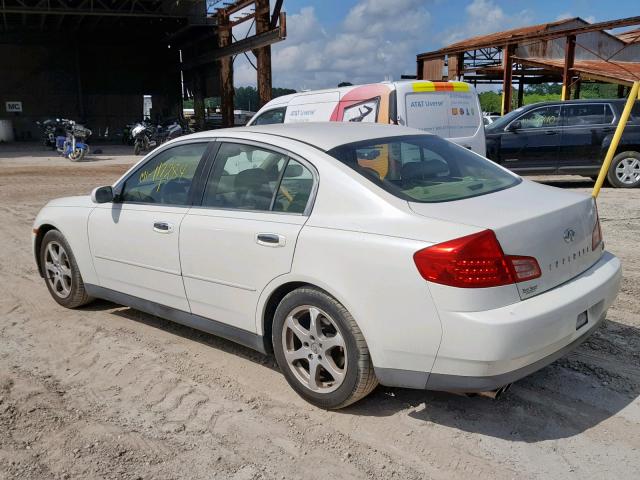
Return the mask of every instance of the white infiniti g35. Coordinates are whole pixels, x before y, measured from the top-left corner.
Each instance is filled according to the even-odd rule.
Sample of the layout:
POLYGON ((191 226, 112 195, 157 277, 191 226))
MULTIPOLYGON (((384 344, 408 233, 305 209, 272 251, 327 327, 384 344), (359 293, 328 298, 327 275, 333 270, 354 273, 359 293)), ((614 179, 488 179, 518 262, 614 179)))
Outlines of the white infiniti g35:
POLYGON ((367 395, 378 385, 465 392, 496 391, 550 363, 585 340, 600 324, 619 289, 622 268, 618 259, 604 249, 595 201, 591 197, 526 181, 474 153, 438 137, 407 128, 375 124, 311 123, 264 126, 210 131, 182 137, 151 152, 112 186, 96 188, 91 195, 53 200, 42 209, 34 223, 33 244, 38 267, 54 300, 72 309, 100 297, 224 337, 262 352, 273 352, 289 384, 308 401, 324 408, 341 408, 367 395))

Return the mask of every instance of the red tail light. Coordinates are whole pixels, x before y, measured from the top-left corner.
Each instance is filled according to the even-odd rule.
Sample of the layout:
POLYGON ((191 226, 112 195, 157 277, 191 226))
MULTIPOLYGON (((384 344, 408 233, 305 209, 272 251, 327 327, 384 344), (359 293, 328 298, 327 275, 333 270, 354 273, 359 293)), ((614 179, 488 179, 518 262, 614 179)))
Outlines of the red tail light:
POLYGON ((602 243, 602 235, 598 212, 597 209, 597 204, 596 206, 596 222, 594 228, 592 232, 592 251, 595 251, 598 246, 602 243))
POLYGON ((429 281, 441 284, 463 288, 475 288, 500 286, 530 280, 541 276, 540 268, 536 259, 532 257, 520 256, 505 256, 493 230, 486 230, 481 232, 442 243, 420 250, 414 254, 414 261, 422 277, 429 281))

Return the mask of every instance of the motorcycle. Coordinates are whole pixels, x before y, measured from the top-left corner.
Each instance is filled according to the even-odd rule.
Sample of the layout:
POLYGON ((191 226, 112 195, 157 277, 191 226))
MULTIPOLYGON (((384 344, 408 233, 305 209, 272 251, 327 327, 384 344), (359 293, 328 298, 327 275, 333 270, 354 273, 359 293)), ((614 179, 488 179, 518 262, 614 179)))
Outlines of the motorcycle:
POLYGON ((131 128, 130 133, 132 138, 133 138, 134 154, 138 155, 149 150, 157 145, 157 142, 155 138, 155 129, 149 124, 145 122, 140 122, 131 128))
POLYGON ((43 146, 49 147, 53 150, 56 150, 56 136, 61 134, 65 134, 65 130, 60 123, 59 119, 47 119, 41 122, 37 120, 36 124, 42 131, 42 135, 41 137, 43 146))
POLYGON ((173 121, 165 126, 159 125, 156 128, 147 122, 141 122, 136 124, 131 130, 131 135, 134 140, 134 154, 138 155, 160 145, 165 142, 183 135, 184 130, 178 121, 173 121))
POLYGON ((42 142, 44 146, 51 148, 72 161, 81 161, 88 152, 89 147, 86 143, 86 139, 92 134, 91 130, 79 124, 72 120, 56 118, 57 119, 47 119, 41 122, 35 122, 42 129, 42 142))
POLYGON ((65 134, 56 136, 56 149, 61 155, 72 161, 82 161, 89 150, 89 146, 85 140, 92 134, 91 130, 79 124, 72 120, 62 119, 58 121, 64 128, 65 134))

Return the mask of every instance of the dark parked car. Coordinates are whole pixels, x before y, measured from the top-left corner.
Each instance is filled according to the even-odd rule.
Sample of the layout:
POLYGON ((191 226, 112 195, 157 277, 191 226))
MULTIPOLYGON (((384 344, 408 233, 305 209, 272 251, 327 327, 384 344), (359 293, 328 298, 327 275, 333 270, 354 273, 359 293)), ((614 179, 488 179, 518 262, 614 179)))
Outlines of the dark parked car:
MULTIPOLYGON (((487 157, 513 171, 523 174, 573 174, 596 178, 598 174, 625 104, 625 99, 604 100, 596 99, 536 103, 519 108, 485 127, 487 143, 487 157)), ((616 187, 630 188, 640 186, 640 102, 636 102, 607 176, 609 183, 616 187)))

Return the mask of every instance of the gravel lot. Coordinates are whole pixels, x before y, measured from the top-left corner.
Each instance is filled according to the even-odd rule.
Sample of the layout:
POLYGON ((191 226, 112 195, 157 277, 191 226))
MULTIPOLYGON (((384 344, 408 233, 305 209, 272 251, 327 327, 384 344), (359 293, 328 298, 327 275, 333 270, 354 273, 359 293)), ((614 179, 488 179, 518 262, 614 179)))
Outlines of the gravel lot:
MULTIPOLYGON (((344 479, 555 478, 638 478, 640 465, 640 259, 637 248, 640 231, 640 191, 604 189, 598 202, 606 246, 623 260, 624 275, 623 289, 608 315, 608 321, 576 352, 518 383, 500 400, 380 387, 365 400, 341 412, 321 411, 305 403, 290 389, 270 358, 208 335, 102 300, 76 312, 63 309, 51 300, 42 279, 37 274, 31 252, 30 231, 35 214, 50 198, 88 193, 93 186, 112 183, 136 159, 123 147, 104 147, 105 155, 91 155, 92 162, 73 164, 33 146, 0 146, 0 414, 0 478, 41 479, 64 478, 97 478, 344 479)), ((569 177, 541 180, 560 187, 590 193, 591 180, 569 177)))

